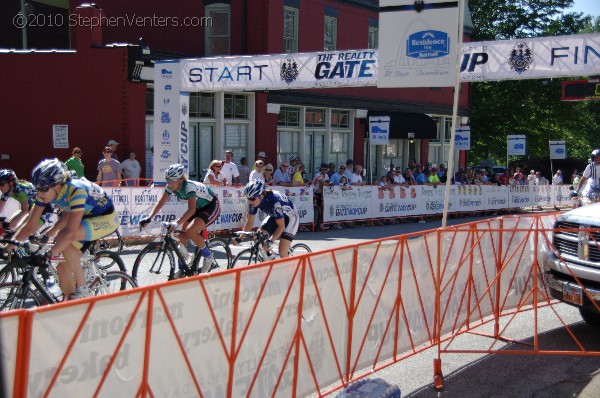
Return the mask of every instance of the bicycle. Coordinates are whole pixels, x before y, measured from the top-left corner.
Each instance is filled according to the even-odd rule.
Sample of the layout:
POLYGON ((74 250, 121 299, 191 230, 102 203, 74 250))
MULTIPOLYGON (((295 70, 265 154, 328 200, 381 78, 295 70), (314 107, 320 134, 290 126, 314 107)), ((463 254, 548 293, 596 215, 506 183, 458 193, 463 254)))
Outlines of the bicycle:
MULTIPOLYGON (((5 311, 22 308, 28 308, 60 302, 63 295, 59 289, 55 290, 46 282, 54 280, 58 283, 58 274, 53 263, 44 263, 41 254, 44 244, 33 243, 29 241, 21 242, 8 239, 1 239, 0 243, 13 245, 17 248, 13 256, 14 260, 0 271, 0 311, 5 311)), ((121 270, 106 271, 99 268, 96 263, 104 258, 110 258, 112 262, 119 264, 120 269, 126 268, 119 256, 109 251, 101 251, 82 257, 82 265, 86 274, 86 283, 95 295, 104 294, 137 287, 136 283, 131 276, 121 270)))
MULTIPOLYGON (((196 249, 190 262, 185 243, 181 241, 174 235, 183 231, 170 231, 172 224, 167 222, 161 222, 162 232, 160 237, 143 248, 135 261, 132 271, 133 278, 141 285, 149 285, 189 276, 198 275, 201 268, 200 263, 203 257, 199 255, 199 248, 196 249)), ((209 272, 215 269, 226 269, 230 268, 232 256, 228 242, 223 239, 214 237, 206 240, 207 245, 215 258, 209 272)))
MULTIPOLYGON (((236 234, 243 236, 247 236, 253 238, 253 243, 250 248, 247 248, 239 252, 233 260, 231 268, 235 268, 237 266, 245 266, 275 259, 279 254, 273 250, 271 257, 266 253, 263 246, 269 235, 262 231, 253 231, 249 232, 245 231, 237 231, 236 234)), ((308 245, 301 243, 297 243, 289 247, 289 256, 300 255, 312 252, 308 245)))

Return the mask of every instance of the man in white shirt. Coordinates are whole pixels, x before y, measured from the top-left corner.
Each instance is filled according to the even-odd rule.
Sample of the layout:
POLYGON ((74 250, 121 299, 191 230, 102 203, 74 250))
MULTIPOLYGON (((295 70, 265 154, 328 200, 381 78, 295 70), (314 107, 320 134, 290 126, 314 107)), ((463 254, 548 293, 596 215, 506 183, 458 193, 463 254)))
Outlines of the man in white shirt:
POLYGON ((361 186, 366 184, 363 180, 362 175, 363 168, 359 165, 355 165, 357 166, 354 166, 354 172, 351 177, 350 181, 351 185, 357 185, 361 186))
POLYGON ((562 185, 563 183, 562 173, 560 169, 558 169, 552 179, 552 185, 562 185))
POLYGON ((225 150, 225 159, 222 164, 222 168, 221 172, 223 173, 225 177, 232 185, 239 184, 239 178, 240 174, 236 165, 232 162, 233 156, 233 152, 230 150, 225 150))
POLYGON ((406 181, 402 175, 402 168, 398 166, 398 167, 395 168, 395 173, 393 179, 390 183, 391 183, 394 185, 404 185, 406 181))
POLYGON ((593 188, 597 190, 600 188, 600 149, 594 149, 591 156, 591 163, 587 165, 579 182, 577 187, 577 191, 581 193, 581 189, 590 179, 590 182, 585 189, 586 193, 585 194, 593 188))
POLYGON ((535 185, 548 185, 548 180, 544 177, 542 175, 540 171, 536 172, 536 176, 535 185))
POLYGON ((140 163, 136 159, 136 155, 134 151, 130 151, 129 158, 121 162, 121 168, 123 176, 124 184, 126 186, 138 186, 141 172, 141 167, 140 163))

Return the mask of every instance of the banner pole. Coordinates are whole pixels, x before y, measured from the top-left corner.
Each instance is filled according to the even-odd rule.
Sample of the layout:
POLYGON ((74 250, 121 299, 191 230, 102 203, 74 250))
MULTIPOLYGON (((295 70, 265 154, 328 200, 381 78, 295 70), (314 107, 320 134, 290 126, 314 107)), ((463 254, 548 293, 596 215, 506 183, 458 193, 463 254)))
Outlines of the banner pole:
POLYGON ((450 187, 454 173, 454 160, 455 142, 457 123, 458 104, 461 80, 461 73, 460 69, 462 54, 462 49, 464 25, 464 0, 460 0, 458 5, 459 9, 458 44, 457 42, 456 53, 457 60, 456 67, 456 78, 454 86, 453 114, 452 117, 452 128, 449 151, 449 157, 447 171, 447 178, 445 187, 444 202, 444 207, 441 227, 445 229, 447 221, 450 187))

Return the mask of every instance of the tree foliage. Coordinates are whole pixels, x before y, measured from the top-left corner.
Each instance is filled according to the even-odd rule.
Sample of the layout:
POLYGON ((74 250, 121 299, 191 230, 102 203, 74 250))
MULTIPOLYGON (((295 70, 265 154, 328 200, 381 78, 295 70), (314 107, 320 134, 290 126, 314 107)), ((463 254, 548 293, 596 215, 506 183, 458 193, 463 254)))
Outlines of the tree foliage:
MULTIPOLYGON (((571 79, 533 79, 508 81, 471 83, 471 112, 472 148, 469 161, 473 163, 485 159, 493 159, 503 164, 506 157, 506 136, 513 134, 523 134, 527 136, 527 151, 530 158, 549 158, 548 140, 566 140, 569 157, 587 159, 592 148, 600 146, 600 101, 572 102, 561 102, 561 81, 571 79)), ((473 41, 490 41, 532 37, 567 35, 579 33, 600 32, 600 19, 578 13, 564 13, 565 9, 573 5, 573 0, 468 0, 473 24, 473 41)))

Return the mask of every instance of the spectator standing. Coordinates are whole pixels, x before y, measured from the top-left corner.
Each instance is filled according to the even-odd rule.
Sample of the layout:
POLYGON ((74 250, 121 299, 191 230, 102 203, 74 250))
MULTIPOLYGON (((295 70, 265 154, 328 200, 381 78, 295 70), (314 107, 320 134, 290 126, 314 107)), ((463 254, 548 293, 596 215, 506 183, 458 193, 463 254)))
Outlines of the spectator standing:
POLYGON ((428 177, 429 183, 435 185, 440 184, 440 180, 437 174, 437 168, 435 167, 433 167, 430 172, 430 174, 428 177))
POLYGON ((552 179, 552 185, 562 185, 563 183, 562 173, 560 169, 559 170, 558 168, 556 172, 552 179))
POLYGON ((464 170, 463 168, 459 168, 458 172, 455 174, 455 178, 453 180, 453 184, 456 185, 463 185, 467 184, 467 182, 464 170))
POLYGON ((287 172, 288 167, 289 169, 289 165, 287 162, 283 162, 280 166, 275 172, 273 176, 275 184, 273 185, 286 186, 291 186, 291 179, 288 173, 287 172))
POLYGON ((327 173, 328 169, 328 165, 326 163, 322 163, 319 172, 315 174, 315 176, 312 181, 314 192, 321 192, 321 187, 329 185, 329 177, 327 173))
POLYGON ((582 177, 582 173, 577 173, 573 179, 572 185, 573 187, 573 189, 577 189, 577 188, 582 177))
MULTIPOLYGON (((428 184, 429 180, 428 179, 428 175, 425 173, 427 172, 421 172, 416 175, 415 180, 417 185, 421 185, 428 184)), ((420 166, 417 166, 417 171, 419 171, 420 166)))
POLYGON ((266 157, 267 157, 265 152, 263 151, 259 151, 257 155, 257 160, 262 160, 266 165, 266 157))
POLYGON ((289 159, 289 167, 287 168, 287 172, 289 176, 289 180, 293 182, 293 177, 296 172, 298 171, 298 165, 300 158, 295 155, 291 155, 289 159))
POLYGON ((335 163, 331 162, 328 165, 328 169, 327 174, 329 178, 336 173, 335 168, 335 163))
POLYGON ((363 180, 362 175, 363 167, 359 165, 355 165, 354 168, 354 172, 350 180, 350 184, 353 185, 360 186, 364 186, 365 182, 363 180))
POLYGON ((548 180, 544 177, 542 175, 540 171, 536 172, 536 178, 535 185, 547 185, 549 184, 548 180))
POLYGON ((72 157, 68 159, 65 163, 68 169, 76 172, 79 178, 84 177, 84 165, 81 159, 82 155, 82 150, 78 147, 74 147, 72 153, 72 157))
POLYGON ((331 186, 340 185, 341 177, 345 176, 346 170, 346 166, 344 165, 340 165, 337 173, 333 174, 329 179, 329 183, 331 186))
POLYGON ((303 163, 298 163, 296 166, 297 170, 294 174, 292 178, 292 186, 303 186, 307 184, 304 181, 305 167, 303 163))
MULTIPOLYGON (((411 185, 416 185, 416 182, 413 176, 412 170, 408 167, 407 167, 404 172, 403 175, 404 181, 405 179, 406 184, 411 185)), ((393 176, 392 179, 393 181, 393 176)))
POLYGON ((402 170, 400 166, 399 166, 395 168, 395 173, 393 178, 390 182, 390 184, 395 185, 406 185, 406 181, 402 175, 402 173, 401 175, 402 170))
POLYGON ((346 170, 345 174, 349 183, 352 179, 352 177, 354 168, 354 164, 352 159, 348 159, 346 162, 346 170))
POLYGON ((391 163, 390 162, 390 167, 388 171, 385 175, 388 181, 393 179, 393 178, 395 174, 395 165, 391 163))
POLYGON ((536 170, 530 170, 530 172, 528 176, 527 177, 527 181, 528 185, 535 185, 536 176, 535 171, 536 170))
POLYGON ((267 164, 264 169, 264 179, 265 183, 267 186, 271 186, 275 185, 273 174, 274 169, 273 165, 269 164, 267 164))
POLYGON ((571 176, 571 182, 574 187, 575 185, 575 183, 574 182, 578 175, 578 169, 574 168, 576 169, 573 169, 573 172, 571 176))
POLYGON ((121 167, 120 163, 116 159, 112 158, 112 152, 111 148, 107 146, 103 151, 104 158, 98 164, 98 170, 97 183, 102 186, 110 187, 119 186, 121 185, 121 167))
POLYGON ((121 163, 121 168, 123 177, 125 180, 125 186, 138 186, 141 173, 141 167, 140 163, 136 159, 136 155, 134 151, 129 152, 129 158, 125 160, 121 163))
POLYGON ((239 174, 239 182, 244 185, 246 185, 250 180, 250 175, 251 171, 247 163, 247 157, 242 157, 240 160, 240 167, 238 168, 239 174))
POLYGON ((446 181, 442 181, 442 177, 447 173, 447 170, 444 164, 440 164, 439 167, 439 169, 437 173, 439 178, 441 182, 445 182, 446 181))
POLYGON ((411 159, 409 162, 409 163, 408 167, 412 169, 410 170, 413 171, 413 175, 417 167, 417 164, 415 159, 411 159))
POLYGON ((151 179, 153 179, 153 172, 154 172, 153 168, 154 152, 154 146, 152 146, 150 150, 151 152, 150 156, 146 156, 146 178, 151 179))
POLYGON ((240 174, 236 165, 232 160, 233 158, 233 152, 230 150, 225 150, 225 159, 222 163, 222 169, 221 171, 224 175, 228 182, 232 185, 239 184, 239 178, 240 174))
POLYGON ((119 144, 116 140, 112 139, 108 141, 107 145, 111 150, 111 156, 113 159, 118 160, 116 150, 117 152, 117 147, 119 144))
POLYGON ((222 171, 222 161, 214 159, 209 165, 209 169, 203 181, 204 184, 219 185, 224 186, 228 184, 229 182, 222 171))
POLYGON ((491 183, 495 185, 499 186, 503 185, 503 181, 498 173, 495 173, 492 178, 491 183))
POLYGON ((265 180, 263 173, 264 166, 264 162, 261 160, 257 160, 254 165, 254 171, 253 169, 249 176, 249 181, 259 180, 264 182, 265 180))

